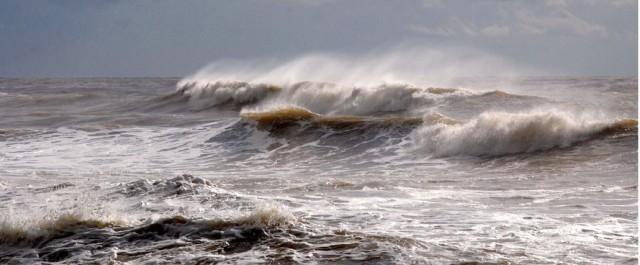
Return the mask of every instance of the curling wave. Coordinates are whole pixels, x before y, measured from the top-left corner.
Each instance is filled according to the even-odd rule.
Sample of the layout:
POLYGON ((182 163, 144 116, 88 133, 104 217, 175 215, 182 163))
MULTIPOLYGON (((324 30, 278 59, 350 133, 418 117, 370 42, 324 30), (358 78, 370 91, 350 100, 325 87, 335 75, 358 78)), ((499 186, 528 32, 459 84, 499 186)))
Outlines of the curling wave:
POLYGON ((397 116, 370 117, 364 116, 349 116, 345 115, 339 116, 322 115, 315 113, 303 108, 295 107, 282 107, 264 112, 245 112, 240 114, 243 119, 257 122, 260 127, 276 126, 302 122, 317 126, 336 127, 350 127, 368 125, 391 126, 416 125, 422 123, 421 118, 397 116))
POLYGON ((425 119, 425 123, 413 133, 413 139, 418 146, 437 156, 469 155, 474 156, 493 156, 541 151, 557 148, 565 147, 600 136, 620 133, 633 132, 637 133, 637 120, 629 119, 619 120, 611 122, 595 121, 576 116, 566 112, 558 111, 534 111, 523 113, 486 112, 469 121, 462 123, 433 122, 429 119, 425 119))

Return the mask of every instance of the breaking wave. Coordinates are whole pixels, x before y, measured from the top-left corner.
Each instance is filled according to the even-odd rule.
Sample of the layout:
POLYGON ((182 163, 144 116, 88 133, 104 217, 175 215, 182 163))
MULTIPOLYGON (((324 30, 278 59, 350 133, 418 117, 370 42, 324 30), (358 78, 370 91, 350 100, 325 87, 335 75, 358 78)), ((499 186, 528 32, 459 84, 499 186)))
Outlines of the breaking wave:
POLYGON ((164 196, 170 196, 186 194, 197 194, 202 190, 214 187, 208 180, 187 174, 183 174, 170 179, 160 180, 154 182, 144 179, 128 183, 122 185, 121 189, 116 192, 125 195, 129 197, 134 196, 139 196, 145 194, 161 194, 164 196))
POLYGON ((350 153, 352 149, 364 148, 371 150, 399 145, 401 149, 428 153, 436 157, 463 156, 495 156, 542 151, 576 145, 589 140, 610 136, 637 135, 637 120, 631 119, 608 120, 562 110, 517 112, 513 113, 505 112, 489 111, 467 120, 455 119, 436 112, 427 113, 423 117, 395 115, 369 116, 335 115, 323 115, 298 107, 283 107, 263 112, 241 112, 242 120, 230 129, 236 131, 242 128, 268 131, 268 137, 283 139, 278 146, 289 143, 295 146, 305 143, 311 143, 325 145, 350 153), (407 136, 411 144, 407 144, 407 136))
POLYGON ((232 81, 214 81, 210 82, 193 80, 182 80, 178 85, 177 94, 187 98, 188 102, 196 110, 213 107, 230 106, 253 112, 258 112, 284 106, 297 106, 317 113, 335 115, 369 115, 381 113, 402 112, 433 104, 439 97, 469 93, 462 90, 451 88, 423 88, 407 84, 383 84, 375 86, 345 86, 332 83, 320 82, 303 82, 289 83, 281 85, 232 81))
MULTIPOLYGON (((229 219, 191 219, 181 216, 163 218, 153 222, 134 225, 111 220, 87 219, 75 214, 63 214, 54 219, 42 220, 34 224, 19 225, 3 224, 0 228, 0 263, 21 261, 25 263, 40 262, 61 262, 81 263, 98 260, 102 263, 125 262, 135 260, 141 261, 149 258, 174 259, 182 247, 191 247, 199 249, 196 253, 205 252, 229 255, 247 251, 271 237, 277 237, 275 234, 286 228, 293 228, 297 221, 292 215, 276 208, 264 208, 240 217, 229 219), (70 246, 68 242, 75 242, 70 246), (174 250, 173 254, 167 250, 174 250)), ((210 256, 203 253, 199 253, 200 258, 210 256)))
MULTIPOLYGON (((80 214, 68 213, 29 222, 12 222, 6 220, 0 224, 0 263, 31 264, 45 262, 59 262, 67 264, 99 263, 103 264, 147 262, 151 260, 174 264, 206 264, 222 262, 237 263, 285 263, 302 264, 313 261, 331 263, 354 262, 368 262, 374 264, 403 263, 400 259, 409 258, 405 250, 424 246, 422 242, 402 237, 367 234, 343 230, 325 229, 321 226, 310 224, 279 207, 260 207, 243 215, 225 218, 203 218, 178 215, 151 220, 130 222, 109 218, 86 217, 80 214)), ((176 178, 155 182, 159 192, 173 193, 173 189, 165 190, 174 183, 195 183, 202 186, 202 179, 184 175, 176 178)), ((126 186, 139 186, 135 181, 126 186)), ((139 192, 130 196, 143 196, 139 192)))
POLYGON ((600 121, 577 116, 567 112, 557 111, 534 111, 521 113, 486 112, 469 121, 452 123, 442 122, 435 122, 427 118, 424 124, 414 132, 413 138, 417 146, 437 156, 469 155, 474 156, 493 156, 522 153, 548 150, 554 148, 567 147, 576 143, 604 135, 629 132, 637 132, 637 120, 627 119, 610 122, 600 121))
POLYGON ((230 104, 237 106, 247 105, 263 99, 269 94, 280 92, 281 88, 277 86, 264 84, 251 84, 247 82, 233 81, 219 81, 211 83, 205 83, 191 82, 185 83, 182 80, 178 85, 178 89, 177 93, 186 97, 194 108, 198 109, 202 109, 210 107, 230 104))

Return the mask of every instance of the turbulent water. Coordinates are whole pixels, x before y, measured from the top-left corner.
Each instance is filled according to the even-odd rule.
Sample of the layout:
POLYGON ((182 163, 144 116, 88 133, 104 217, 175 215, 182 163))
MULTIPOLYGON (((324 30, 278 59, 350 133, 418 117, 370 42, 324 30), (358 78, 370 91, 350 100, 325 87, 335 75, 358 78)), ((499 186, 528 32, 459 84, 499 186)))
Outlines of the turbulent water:
POLYGON ((214 264, 260 263, 297 264, 637 264, 637 183, 638 185, 637 78, 523 78, 509 81, 495 78, 460 79, 456 87, 427 87, 400 82, 358 85, 323 82, 260 82, 255 80, 191 79, 0 79, 0 264, 30 264, 44 262, 67 264, 214 264))

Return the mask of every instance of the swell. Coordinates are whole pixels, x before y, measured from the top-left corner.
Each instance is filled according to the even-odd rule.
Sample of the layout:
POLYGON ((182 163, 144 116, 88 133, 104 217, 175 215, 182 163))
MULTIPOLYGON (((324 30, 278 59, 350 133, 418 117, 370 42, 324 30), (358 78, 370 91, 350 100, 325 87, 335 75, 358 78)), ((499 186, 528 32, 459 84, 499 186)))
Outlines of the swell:
POLYGON ((535 138, 537 134, 576 136, 581 133, 592 137, 632 133, 637 132, 638 121, 634 119, 621 119, 610 121, 593 121, 575 117, 571 113, 561 111, 508 113, 504 112, 486 112, 469 121, 460 121, 435 112, 426 114, 422 117, 400 116, 393 115, 383 116, 375 116, 323 115, 298 107, 281 107, 273 110, 262 112, 244 112, 240 114, 241 118, 248 122, 255 122, 258 128, 270 130, 282 125, 309 125, 340 129, 350 129, 363 126, 378 126, 382 127, 397 126, 416 127, 422 124, 422 129, 433 127, 452 130, 459 128, 473 127, 474 129, 493 130, 516 136, 526 140, 535 138))
POLYGON ((589 141, 611 137, 637 136, 637 119, 619 119, 607 120, 567 111, 560 110, 513 112, 484 112, 468 120, 457 120, 435 112, 428 113, 421 117, 392 115, 372 116, 323 115, 298 107, 282 107, 273 110, 262 112, 242 112, 240 125, 231 128, 235 130, 250 128, 268 132, 268 136, 285 140, 285 143, 295 146, 318 140, 318 144, 334 146, 346 153, 353 147, 377 148, 383 145, 406 143, 403 139, 409 136, 411 144, 402 146, 402 149, 421 152, 437 157, 460 156, 496 156, 543 151, 583 144, 589 141), (373 141, 381 137, 393 140, 373 141))
POLYGON ((393 126, 414 126, 422 123, 421 118, 417 117, 393 116, 381 116, 383 117, 367 116, 339 115, 340 116, 323 115, 312 112, 303 108, 295 107, 282 107, 264 112, 245 112, 240 114, 244 120, 255 121, 260 128, 269 128, 298 123, 304 123, 316 126, 322 126, 334 128, 351 128, 361 126, 380 126, 384 127, 393 126))

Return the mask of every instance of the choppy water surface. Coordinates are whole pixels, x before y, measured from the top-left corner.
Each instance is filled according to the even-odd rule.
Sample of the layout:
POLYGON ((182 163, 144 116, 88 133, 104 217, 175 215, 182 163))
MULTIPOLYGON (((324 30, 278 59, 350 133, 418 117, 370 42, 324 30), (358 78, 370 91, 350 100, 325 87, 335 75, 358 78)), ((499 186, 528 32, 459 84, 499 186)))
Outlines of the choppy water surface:
POLYGON ((526 78, 508 82, 494 79, 463 80, 458 87, 431 87, 399 83, 359 86, 320 82, 264 83, 245 80, 141 79, 0 79, 0 197, 0 263, 29 264, 40 262, 118 264, 309 263, 324 264, 460 264, 474 261, 483 264, 637 264, 637 140, 637 78, 526 78))

